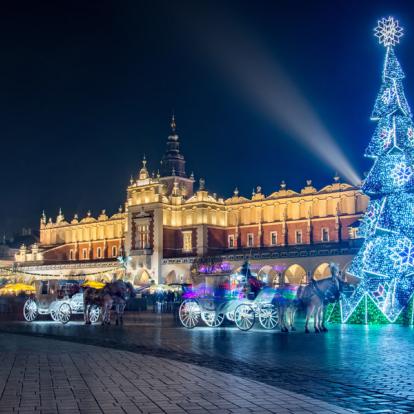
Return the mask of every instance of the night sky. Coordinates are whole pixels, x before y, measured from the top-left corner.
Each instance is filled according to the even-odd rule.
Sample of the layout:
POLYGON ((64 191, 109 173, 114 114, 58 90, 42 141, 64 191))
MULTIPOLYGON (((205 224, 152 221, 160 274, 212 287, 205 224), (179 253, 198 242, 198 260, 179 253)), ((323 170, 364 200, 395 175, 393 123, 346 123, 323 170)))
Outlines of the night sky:
MULTIPOLYGON (((206 179, 207 189, 228 198, 237 184, 242 195, 250 196, 253 187, 261 185, 266 195, 276 190, 281 180, 286 180, 289 188, 300 190, 309 178, 317 188, 332 182, 333 168, 320 160, 309 147, 299 144, 286 129, 278 128, 234 79, 228 64, 223 65, 223 56, 235 54, 250 68, 252 44, 285 71, 360 175, 372 165, 362 157, 375 126, 369 117, 379 87, 384 51, 372 34, 378 18, 390 15, 398 18, 406 32, 396 52, 406 73, 405 90, 409 103, 414 104, 414 7, 411 1, 231 1, 82 1, 10 2, 2 5, 0 16, 0 99, 1 175, 0 231, 10 234, 24 226, 37 228, 42 209, 55 218, 60 206, 69 220, 76 211, 82 218, 90 208, 95 217, 103 207, 111 214, 125 199, 125 190, 131 174, 136 176, 145 153, 151 170, 156 170, 165 147, 171 113, 175 111, 182 149, 187 161, 187 172, 206 179)), ((298 110, 297 123, 302 120, 298 110)))

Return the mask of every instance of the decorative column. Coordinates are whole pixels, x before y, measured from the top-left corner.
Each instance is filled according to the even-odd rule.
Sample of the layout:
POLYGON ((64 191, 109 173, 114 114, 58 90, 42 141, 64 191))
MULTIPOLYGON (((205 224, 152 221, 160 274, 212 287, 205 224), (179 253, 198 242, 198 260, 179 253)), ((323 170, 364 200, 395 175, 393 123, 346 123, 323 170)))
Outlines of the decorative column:
POLYGON ((341 228, 342 226, 340 221, 340 217, 339 217, 341 213, 340 210, 340 208, 339 201, 336 206, 335 213, 335 228, 337 235, 337 240, 340 242, 342 239, 341 232, 341 228))
POLYGON ((288 245, 288 236, 287 217, 287 204, 284 208, 282 215, 282 245, 284 246, 288 245))
POLYGON ((313 234, 312 217, 312 210, 310 206, 308 210, 307 229, 307 234, 309 242, 309 244, 312 244, 313 242, 313 234))

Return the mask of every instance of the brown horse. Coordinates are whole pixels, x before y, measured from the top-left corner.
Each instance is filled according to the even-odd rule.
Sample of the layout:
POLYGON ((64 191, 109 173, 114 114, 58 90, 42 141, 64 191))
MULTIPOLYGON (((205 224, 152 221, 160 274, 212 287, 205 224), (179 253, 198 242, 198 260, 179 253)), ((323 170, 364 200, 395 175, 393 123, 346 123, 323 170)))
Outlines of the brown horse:
POLYGON ((116 280, 116 281, 108 283, 101 289, 97 289, 88 287, 84 290, 84 309, 85 323, 90 325, 90 311, 92 306, 96 305, 102 308, 102 324, 110 324, 111 314, 111 310, 113 306, 116 314, 116 324, 123 323, 123 315, 127 301, 131 297, 135 297, 135 291, 131 283, 120 280, 116 280))
POLYGON ((126 282, 119 280, 109 284, 109 289, 111 296, 113 300, 113 307, 115 311, 116 317, 116 325, 123 324, 123 316, 126 305, 128 300, 136 296, 136 293, 134 288, 130 282, 126 282))
POLYGON ((314 316, 314 329, 315 333, 324 332, 328 331, 324 324, 324 320, 326 305, 329 303, 333 303, 339 300, 345 282, 341 279, 338 265, 334 263, 330 263, 331 277, 322 280, 316 281, 312 279, 310 283, 305 286, 300 287, 297 293, 297 298, 300 304, 304 305, 306 309, 305 333, 309 333, 308 325, 310 317, 314 316))

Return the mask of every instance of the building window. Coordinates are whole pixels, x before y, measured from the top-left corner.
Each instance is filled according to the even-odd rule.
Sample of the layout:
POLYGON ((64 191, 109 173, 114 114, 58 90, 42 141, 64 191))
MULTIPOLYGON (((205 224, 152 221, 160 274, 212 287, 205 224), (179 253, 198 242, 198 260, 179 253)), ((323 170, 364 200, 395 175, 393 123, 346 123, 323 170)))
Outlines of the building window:
POLYGON ((74 252, 75 251, 71 250, 69 252, 69 260, 74 260, 74 252))
POLYGON ((192 231, 185 231, 187 232, 183 232, 183 251, 186 252, 191 252, 192 250, 192 231))
POLYGON ((235 247, 234 244, 234 235, 229 235, 228 238, 228 246, 229 248, 233 248, 235 247))
POLYGON ((247 236, 247 246, 249 247, 253 247, 254 245, 254 235, 252 233, 248 233, 247 236))
POLYGON ((327 228, 322 228, 321 231, 321 241, 324 242, 329 242, 329 229, 327 228))
POLYGON ((117 255, 117 248, 116 246, 112 246, 112 257, 116 257, 117 255))
POLYGON ((271 232, 270 235, 270 237, 271 235, 270 240, 271 238, 270 243, 272 246, 277 245, 277 232, 271 232))
POLYGON ((100 258, 102 258, 102 252, 101 247, 98 247, 97 250, 97 256, 98 260, 100 258))
POLYGON ((302 235, 302 231, 300 230, 296 230, 295 236, 296 242, 296 244, 302 244, 303 242, 302 235))
POLYGON ((141 224, 143 225, 138 225, 138 249, 146 249, 150 247, 149 238, 150 233, 149 230, 149 225, 147 224, 141 224))
POLYGON ((352 239, 354 239, 359 238, 358 232, 358 228, 354 227, 349 227, 348 230, 349 234, 349 238, 352 239))
POLYGON ((83 259, 87 259, 87 250, 85 247, 82 251, 82 257, 83 259))

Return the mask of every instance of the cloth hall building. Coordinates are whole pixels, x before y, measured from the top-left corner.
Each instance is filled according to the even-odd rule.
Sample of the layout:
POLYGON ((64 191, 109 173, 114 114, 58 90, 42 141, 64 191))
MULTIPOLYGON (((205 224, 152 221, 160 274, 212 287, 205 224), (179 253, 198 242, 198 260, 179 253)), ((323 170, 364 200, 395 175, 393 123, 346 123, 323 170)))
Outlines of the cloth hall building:
POLYGON ((57 277, 106 279, 117 273, 132 280, 135 285, 142 285, 152 279, 157 283, 197 282, 198 278, 235 270, 248 258, 254 270, 261 276, 276 283, 282 279, 287 282, 300 283, 312 276, 320 278, 327 274, 327 262, 335 260, 344 270, 359 246, 356 237, 358 220, 366 209, 368 200, 358 188, 342 182, 336 176, 332 183, 318 190, 308 180, 299 193, 290 189, 283 183, 273 193, 265 195, 259 186, 249 199, 240 195, 237 188, 230 198, 224 199, 207 191, 203 178, 196 185, 193 174, 187 175, 184 156, 180 151, 180 143, 173 117, 166 150, 161 162, 161 171, 156 174, 149 174, 145 158, 139 172, 127 188, 125 205, 112 215, 107 215, 104 209, 96 219, 89 211, 86 217, 67 220, 60 210, 55 220, 42 215, 40 222, 40 243, 30 246, 22 245, 15 257, 15 269, 22 274, 57 277), (119 261, 120 256, 128 260, 119 261))

